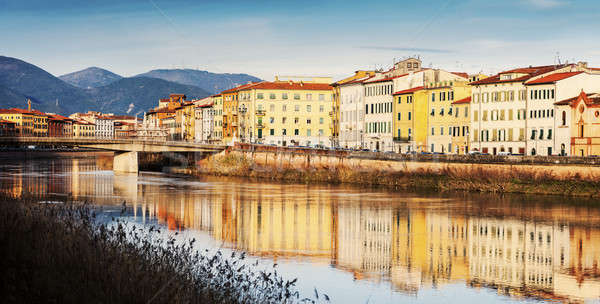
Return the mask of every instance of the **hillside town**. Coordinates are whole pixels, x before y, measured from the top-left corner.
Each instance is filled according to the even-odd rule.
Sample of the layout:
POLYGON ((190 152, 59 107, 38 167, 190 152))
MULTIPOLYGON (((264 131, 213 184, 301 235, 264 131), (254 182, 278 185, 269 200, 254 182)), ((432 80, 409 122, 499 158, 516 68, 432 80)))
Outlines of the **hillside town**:
POLYGON ((140 118, 95 112, 75 113, 68 117, 32 110, 30 102, 27 109, 0 109, 0 136, 26 136, 120 138, 134 138, 159 141, 182 141, 231 145, 237 142, 279 146, 361 150, 402 153, 593 156, 600 155, 600 130, 597 126, 600 121, 600 68, 591 68, 584 62, 524 67, 506 70, 495 75, 474 74, 423 67, 419 57, 409 57, 397 62, 388 70, 360 70, 345 78, 334 82, 331 77, 314 77, 276 76, 274 80, 246 83, 202 99, 188 100, 186 94, 170 94, 140 118))

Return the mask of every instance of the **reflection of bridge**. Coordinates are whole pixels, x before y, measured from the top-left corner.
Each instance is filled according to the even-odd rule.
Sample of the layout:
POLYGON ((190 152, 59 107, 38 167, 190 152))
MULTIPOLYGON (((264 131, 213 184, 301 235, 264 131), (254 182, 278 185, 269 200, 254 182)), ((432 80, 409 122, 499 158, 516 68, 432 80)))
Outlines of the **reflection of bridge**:
POLYGON ((171 152, 188 153, 192 152, 211 153, 217 153, 224 150, 225 146, 219 145, 203 144, 190 142, 172 141, 153 141, 133 139, 109 139, 87 138, 61 137, 0 137, 0 145, 48 145, 76 147, 111 151, 115 152, 113 167, 114 171, 123 172, 138 172, 138 152, 158 153, 163 152, 171 152))

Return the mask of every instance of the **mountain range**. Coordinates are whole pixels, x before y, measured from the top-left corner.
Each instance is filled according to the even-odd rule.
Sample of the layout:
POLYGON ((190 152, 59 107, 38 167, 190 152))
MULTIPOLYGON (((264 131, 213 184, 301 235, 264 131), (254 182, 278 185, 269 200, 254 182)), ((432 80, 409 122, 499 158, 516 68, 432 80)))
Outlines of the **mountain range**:
POLYGON ((167 97, 172 93, 186 94, 188 99, 203 98, 220 91, 228 89, 240 84, 258 80, 258 78, 244 74, 217 74, 204 71, 190 70, 157 70, 131 77, 126 78, 106 70, 95 67, 57 77, 34 65, 15 58, 0 56, 0 108, 21 107, 26 108, 26 99, 31 99, 33 108, 47 112, 66 114, 91 110, 98 110, 108 113, 138 115, 157 105, 158 99, 167 97))

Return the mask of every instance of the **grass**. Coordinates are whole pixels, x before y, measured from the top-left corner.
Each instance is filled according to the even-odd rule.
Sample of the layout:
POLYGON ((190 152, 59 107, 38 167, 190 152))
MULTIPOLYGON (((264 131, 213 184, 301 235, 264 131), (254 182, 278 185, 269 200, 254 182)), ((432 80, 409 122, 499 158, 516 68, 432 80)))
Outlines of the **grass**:
POLYGON ((483 192, 490 193, 516 193, 600 197, 600 176, 583 177, 577 173, 560 177, 553 173, 550 166, 548 170, 535 170, 517 166, 513 166, 508 170, 502 170, 496 167, 481 165, 458 168, 445 166, 438 170, 425 168, 410 170, 406 167, 400 170, 393 170, 388 168, 367 170, 341 164, 329 167, 317 167, 299 168, 284 164, 280 164, 264 166, 255 163, 250 159, 242 155, 231 153, 230 154, 213 156, 202 162, 195 170, 198 175, 204 174, 228 176, 236 176, 275 180, 307 183, 316 182, 339 184, 351 184, 371 186, 385 186, 395 189, 418 190, 483 192))
POLYGON ((98 221, 91 206, 71 203, 42 204, 32 200, 14 200, 0 197, 0 265, 3 274, 0 281, 3 302, 8 303, 288 303, 329 301, 327 296, 316 293, 313 298, 301 298, 295 287, 296 280, 284 280, 275 269, 258 270, 258 263, 250 264, 243 253, 224 256, 220 251, 214 254, 194 250, 194 240, 182 242, 171 238, 162 238, 155 227, 137 228, 118 220, 103 224, 98 221))

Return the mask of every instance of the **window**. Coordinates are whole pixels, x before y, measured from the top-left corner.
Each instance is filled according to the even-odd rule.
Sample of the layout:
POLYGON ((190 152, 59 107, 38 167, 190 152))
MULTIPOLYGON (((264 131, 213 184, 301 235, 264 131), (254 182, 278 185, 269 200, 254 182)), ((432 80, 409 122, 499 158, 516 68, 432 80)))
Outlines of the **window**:
POLYGON ((401 113, 398 113, 397 118, 397 120, 401 120, 401 113))
POLYGON ((398 104, 401 104, 402 97, 400 96, 398 96, 398 104))
POLYGON ((562 122, 562 126, 566 126, 566 111, 563 111, 562 114, 562 120, 561 118, 562 122))
POLYGON ((300 100, 300 94, 294 94, 294 100, 300 100))
POLYGON ((320 117, 322 118, 319 118, 319 124, 323 124, 324 122, 324 118, 320 117))
POLYGON ((325 99, 325 94, 319 94, 319 101, 324 101, 325 99))
POLYGON ((432 127, 431 130, 431 134, 432 136, 435 135, 435 128, 432 127))
POLYGON ((264 97, 263 93, 257 93, 257 99, 264 99, 264 97))
POLYGON ((274 129, 270 129, 270 135, 273 136, 274 136, 275 132, 275 130, 274 129))
POLYGON ((323 129, 319 129, 318 132, 319 136, 323 136, 324 134, 323 129))
POLYGON ((307 136, 311 136, 311 129, 307 129, 307 136))
POLYGON ((270 117, 269 120, 270 123, 274 123, 275 119, 274 117, 270 117))
POLYGON ((285 118, 287 117, 282 117, 282 123, 285 124, 287 119, 285 118))
POLYGON ((297 135, 295 136, 299 135, 299 129, 295 129, 294 131, 294 135, 297 135))
POLYGON ((312 100, 312 94, 306 94, 306 100, 312 100))
POLYGON ((320 105, 319 108, 319 112, 324 112, 324 105, 320 105))
POLYGON ((307 105, 306 110, 307 112, 311 112, 311 105, 307 105))
POLYGON ((282 112, 286 112, 287 108, 287 106, 286 105, 282 105, 282 112))
POLYGON ((408 112, 408 120, 411 120, 411 112, 408 112))
POLYGON ((295 111, 298 112, 300 111, 300 105, 295 105, 295 111))
POLYGON ((440 135, 444 135, 444 127, 440 127, 440 135))
POLYGON ((271 93, 270 95, 270 99, 276 99, 276 94, 275 93, 271 93))
POLYGON ((431 101, 434 102, 435 102, 435 93, 432 93, 431 97, 431 101))
POLYGON ((297 117, 294 118, 294 123, 297 124, 299 123, 299 118, 297 117))
POLYGON ((287 135, 287 129, 282 129, 282 135, 287 135))
POLYGON ((311 119, 309 118, 307 118, 306 122, 307 124, 311 124, 311 119))
POLYGON ((552 129, 548 129, 548 134, 547 139, 550 140, 552 139, 552 129))
POLYGON ((283 93, 282 95, 282 99, 287 100, 288 98, 288 94, 287 93, 283 93))

